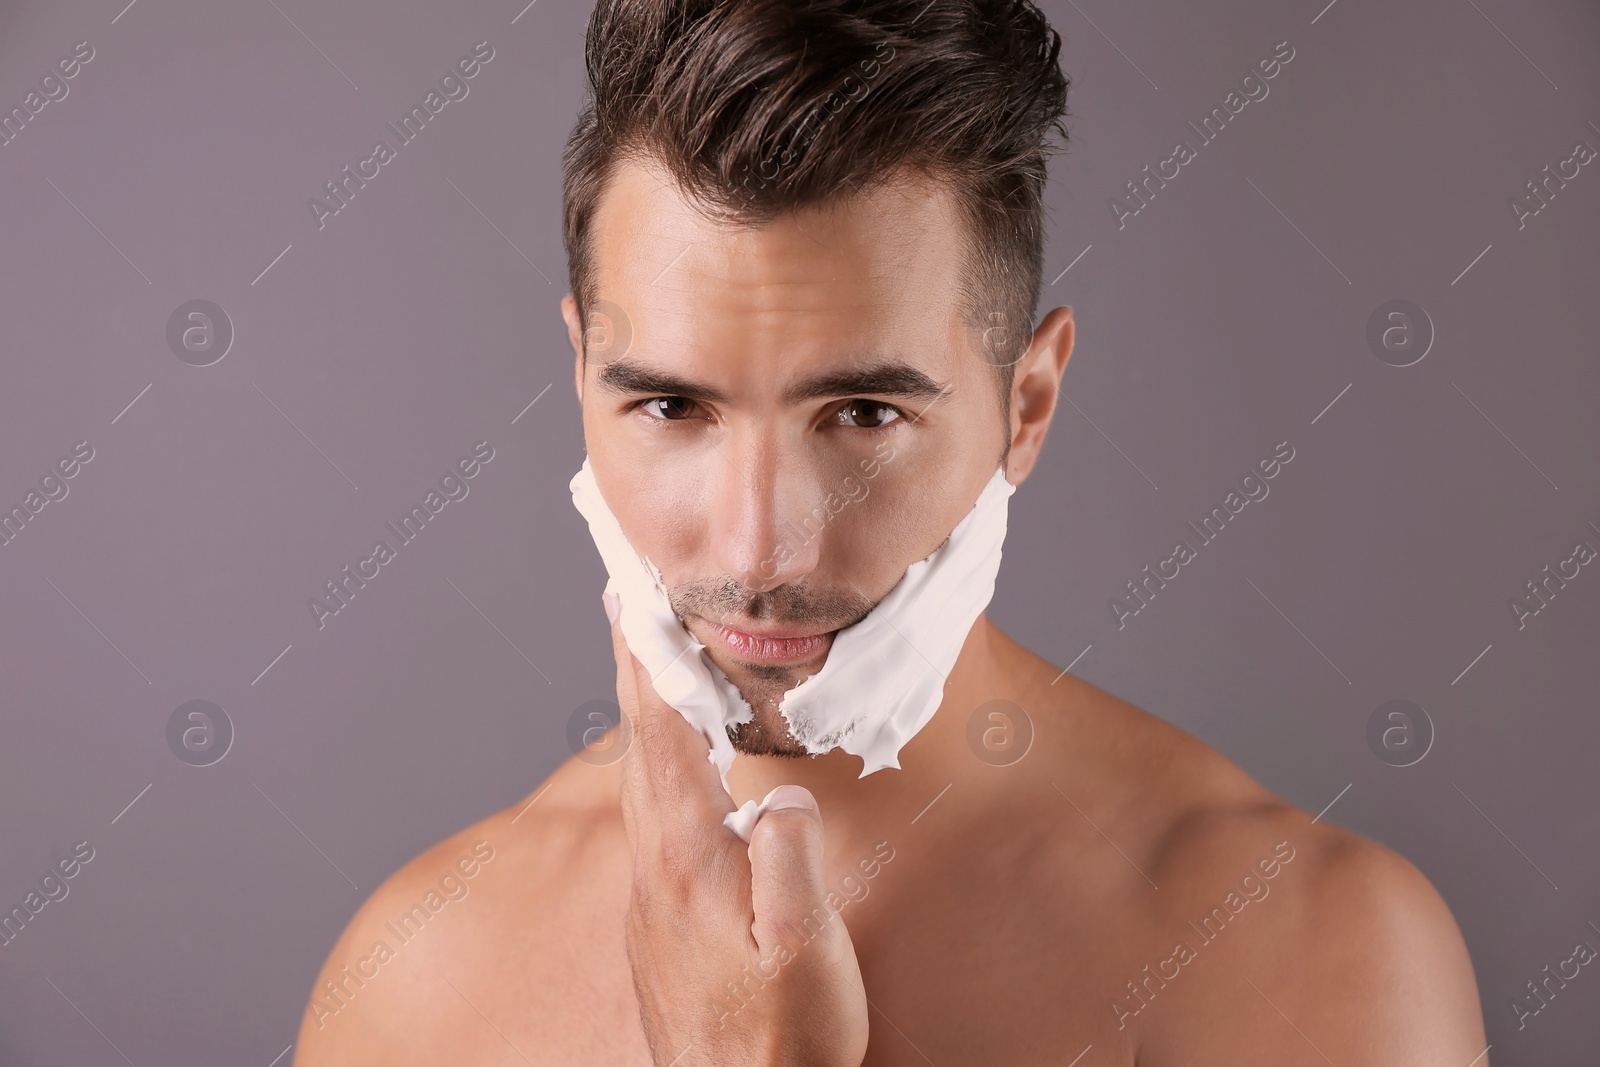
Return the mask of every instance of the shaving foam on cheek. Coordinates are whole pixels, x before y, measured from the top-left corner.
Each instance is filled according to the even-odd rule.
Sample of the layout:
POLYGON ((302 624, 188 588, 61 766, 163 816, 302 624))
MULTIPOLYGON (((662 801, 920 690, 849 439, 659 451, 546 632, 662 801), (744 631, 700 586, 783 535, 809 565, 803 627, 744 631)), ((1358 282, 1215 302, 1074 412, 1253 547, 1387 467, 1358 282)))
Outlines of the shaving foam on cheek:
MULTIPOLYGON (((941 703, 945 682, 976 619, 992 598, 1007 526, 1008 501, 1015 488, 998 468, 969 512, 934 553, 910 565, 898 585, 859 622, 838 632, 822 669, 785 693, 778 704, 793 737, 815 756, 840 747, 864 760, 863 776, 888 767, 899 768, 898 751, 927 723, 941 703)), ((659 569, 631 546, 603 498, 587 458, 570 483, 574 504, 586 520, 609 574, 606 590, 621 597, 620 626, 631 650, 648 672, 658 693, 706 737, 724 785, 735 754, 726 727, 753 720, 753 710, 672 609, 659 569)), ((727 824, 746 840, 761 808, 754 800, 728 816, 727 824)))

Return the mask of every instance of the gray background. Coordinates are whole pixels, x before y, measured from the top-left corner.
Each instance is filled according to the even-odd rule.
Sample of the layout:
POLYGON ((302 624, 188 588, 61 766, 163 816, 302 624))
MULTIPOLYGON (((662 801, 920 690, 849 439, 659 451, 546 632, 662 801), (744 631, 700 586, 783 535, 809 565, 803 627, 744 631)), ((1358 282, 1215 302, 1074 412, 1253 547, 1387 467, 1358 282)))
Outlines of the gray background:
MULTIPOLYGON (((613 670, 598 595, 605 575, 565 487, 584 456, 559 300, 566 288, 559 229, 559 153, 581 98, 583 5, 560 1, 430 4, 112 2, 0 5, 0 106, 10 109, 80 39, 97 55, 0 155, 4 376, 0 394, 0 503, 9 509, 80 439, 96 456, 1 554, 0 902, 9 908, 79 839, 96 857, 0 956, 0 1063, 269 1064, 294 1040, 314 972, 358 903, 402 862, 447 834, 526 795, 565 757, 570 711, 609 692, 613 670), (470 490, 320 632, 305 604, 481 438, 497 450, 470 490), (306 203, 482 39, 496 57, 320 232, 306 203), (227 357, 204 369, 181 363, 165 342, 167 316, 196 297, 221 304, 237 333, 227 357), (222 762, 195 769, 167 748, 167 718, 192 698, 221 704, 238 734, 222 762)), ((1600 162, 1590 164, 1519 232, 1507 199, 1580 140, 1600 149, 1600 10, 1586 0, 1184 4, 1050 1, 1072 87, 1072 150, 1053 161, 1044 305, 1074 305, 1080 334, 1044 462, 1017 496, 992 618, 1037 652, 1200 736, 1301 807, 1396 847, 1435 881, 1463 927, 1475 961, 1496 1065, 1572 1062, 1600 1046, 1600 977, 1585 971, 1519 1034, 1507 1000, 1600 921, 1595 783, 1600 568, 1590 566, 1520 631, 1506 602, 1600 522, 1596 284, 1600 266, 1600 162), (1119 631, 1108 602, 1282 439, 1296 459, 1151 605, 1119 631), (1120 231, 1107 203, 1286 38, 1297 55, 1232 124, 1120 231), (1381 362, 1364 340, 1368 315, 1394 297, 1425 307, 1438 334, 1425 360, 1403 369, 1381 362), (1395 769, 1368 749, 1367 718, 1393 697, 1422 704, 1438 734, 1422 763, 1395 769)))

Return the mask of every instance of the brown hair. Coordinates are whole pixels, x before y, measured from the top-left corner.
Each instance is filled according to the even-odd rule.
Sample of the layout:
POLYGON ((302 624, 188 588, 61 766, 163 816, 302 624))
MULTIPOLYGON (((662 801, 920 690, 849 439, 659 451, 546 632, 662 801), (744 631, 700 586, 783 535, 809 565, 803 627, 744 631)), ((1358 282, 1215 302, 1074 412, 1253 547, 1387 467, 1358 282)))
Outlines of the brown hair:
POLYGON ((1013 367, 1031 336, 1043 266, 1042 198, 1053 129, 1065 147, 1068 81, 1057 65, 1062 39, 1031 0, 596 0, 586 34, 588 99, 566 144, 563 160, 563 233, 571 288, 583 323, 597 298, 588 242, 595 211, 615 165, 628 158, 645 158, 667 169, 687 198, 711 219, 758 226, 785 212, 867 190, 912 168, 948 186, 969 231, 959 311, 981 353, 998 369, 1007 408, 1013 367))

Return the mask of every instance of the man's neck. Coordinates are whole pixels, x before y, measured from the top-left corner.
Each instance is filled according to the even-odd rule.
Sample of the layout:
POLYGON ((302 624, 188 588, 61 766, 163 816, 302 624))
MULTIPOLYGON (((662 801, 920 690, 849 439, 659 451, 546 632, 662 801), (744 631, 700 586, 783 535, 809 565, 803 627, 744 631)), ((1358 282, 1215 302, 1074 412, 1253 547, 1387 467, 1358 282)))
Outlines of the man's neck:
POLYGON ((979 614, 947 679, 939 710, 899 752, 900 769, 885 769, 861 779, 862 759, 837 748, 817 758, 737 755, 726 779, 736 806, 751 798, 758 801, 779 784, 801 784, 814 794, 830 830, 858 826, 870 833, 871 816, 887 804, 900 808, 910 797, 931 799, 948 783, 969 772, 974 756, 967 744, 967 722, 974 709, 987 700, 1006 695, 998 683, 1001 672, 996 670, 999 644, 1005 640, 984 614, 979 614))

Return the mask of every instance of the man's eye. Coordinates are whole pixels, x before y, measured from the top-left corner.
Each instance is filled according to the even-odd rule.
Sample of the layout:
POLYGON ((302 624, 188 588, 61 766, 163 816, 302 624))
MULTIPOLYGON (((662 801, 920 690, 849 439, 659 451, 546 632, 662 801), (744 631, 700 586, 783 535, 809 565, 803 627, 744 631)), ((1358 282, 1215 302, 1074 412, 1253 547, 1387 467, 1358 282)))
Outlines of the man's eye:
POLYGON ((902 414, 899 409, 890 404, 864 399, 854 399, 847 402, 838 412, 838 420, 845 425, 868 429, 882 428, 901 418, 902 414))
POLYGON ((663 421, 683 421, 695 407, 695 401, 683 397, 663 396, 650 398, 640 402, 638 406, 652 413, 663 421), (666 406, 661 409, 655 408, 657 404, 666 406))

